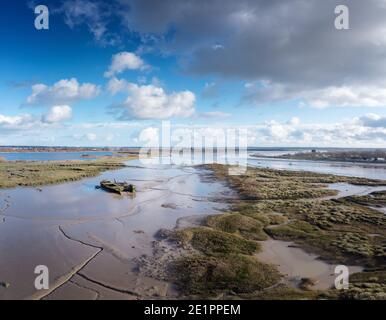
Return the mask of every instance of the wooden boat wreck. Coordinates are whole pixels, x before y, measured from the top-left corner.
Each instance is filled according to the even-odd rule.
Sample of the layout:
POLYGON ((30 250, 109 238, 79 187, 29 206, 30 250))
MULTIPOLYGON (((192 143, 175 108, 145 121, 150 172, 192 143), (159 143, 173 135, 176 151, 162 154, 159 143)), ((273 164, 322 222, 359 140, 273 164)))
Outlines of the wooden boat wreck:
POLYGON ((134 193, 136 190, 134 185, 126 183, 127 182, 119 182, 107 180, 102 180, 100 183, 100 188, 107 191, 119 194, 121 194, 124 192, 134 193))

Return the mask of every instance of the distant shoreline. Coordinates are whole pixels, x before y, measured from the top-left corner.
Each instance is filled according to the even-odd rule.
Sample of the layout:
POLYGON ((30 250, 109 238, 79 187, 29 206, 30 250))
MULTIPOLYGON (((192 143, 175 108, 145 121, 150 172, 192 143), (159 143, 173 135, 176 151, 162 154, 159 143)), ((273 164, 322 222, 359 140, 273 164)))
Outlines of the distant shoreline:
POLYGON ((372 165, 377 164, 386 164, 386 152, 382 150, 378 149, 369 150, 365 151, 353 150, 349 151, 345 150, 335 151, 327 151, 321 152, 314 149, 310 152, 302 152, 291 154, 271 155, 267 155, 256 153, 251 155, 251 157, 257 158, 278 159, 292 161, 309 161, 332 162, 368 164, 372 165))

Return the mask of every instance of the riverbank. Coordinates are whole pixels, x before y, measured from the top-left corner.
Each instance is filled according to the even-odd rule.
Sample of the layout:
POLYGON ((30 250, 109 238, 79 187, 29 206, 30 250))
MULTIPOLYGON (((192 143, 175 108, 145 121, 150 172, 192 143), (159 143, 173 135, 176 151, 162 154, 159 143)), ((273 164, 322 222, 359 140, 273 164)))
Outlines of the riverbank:
POLYGON ((368 164, 379 164, 386 165, 386 150, 349 150, 327 151, 321 151, 313 150, 310 152, 299 152, 276 155, 271 156, 269 155, 255 154, 251 156, 256 157, 278 159, 299 160, 331 162, 342 162, 368 164))
MULTIPOLYGON (((167 241, 178 247, 186 249, 185 253, 168 260, 169 277, 178 284, 183 293, 189 297, 202 297, 206 298, 233 297, 256 299, 317 299, 322 298, 339 299, 343 298, 386 299, 385 265, 386 218, 383 213, 368 206, 359 203, 357 197, 346 197, 335 199, 326 199, 339 193, 326 187, 333 183, 345 183, 362 186, 386 186, 386 181, 315 173, 253 168, 249 168, 245 174, 238 176, 228 176, 228 166, 217 165, 203 166, 213 172, 209 175, 214 179, 225 182, 240 195, 236 201, 231 201, 230 210, 223 214, 207 217, 199 226, 177 230, 166 234, 167 241), (287 255, 294 251, 298 258, 283 263, 293 268, 301 267, 298 250, 313 256, 302 259, 312 268, 316 266, 311 263, 319 262, 316 268, 321 266, 321 270, 310 274, 315 274, 317 278, 303 277, 294 282, 288 275, 280 274, 275 265, 277 259, 270 259, 270 253, 279 254, 277 248, 278 243, 287 255), (319 285, 330 275, 331 270, 323 266, 323 262, 331 264, 346 264, 352 272, 364 271, 351 275, 352 286, 349 290, 340 291, 319 285), (318 256, 324 261, 317 261, 318 256)), ((382 194, 376 193, 376 204, 383 203, 382 194)))
POLYGON ((125 166, 124 162, 133 159, 137 158, 137 156, 126 156, 124 157, 104 157, 89 161, 85 160, 81 161, 77 160, 55 161, 8 161, 0 162, 0 189, 10 188, 24 186, 41 186, 79 180, 88 177, 96 176, 104 171, 120 169, 125 166))

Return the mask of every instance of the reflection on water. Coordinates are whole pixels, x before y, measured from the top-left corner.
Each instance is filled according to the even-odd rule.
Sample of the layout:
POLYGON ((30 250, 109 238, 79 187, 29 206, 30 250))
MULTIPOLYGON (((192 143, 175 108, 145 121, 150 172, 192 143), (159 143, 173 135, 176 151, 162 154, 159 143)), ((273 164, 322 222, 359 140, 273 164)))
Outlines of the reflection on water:
MULTIPOLYGON (((203 163, 216 163, 233 165, 237 165, 242 167, 249 166, 254 166, 264 168, 269 168, 281 170, 304 171, 308 171, 329 174, 376 179, 386 179, 386 165, 382 164, 358 164, 346 162, 308 161, 310 160, 292 160, 275 158, 255 157, 251 156, 255 152, 236 155, 227 155, 223 153, 193 153, 188 152, 184 154, 176 154, 171 157, 166 157, 141 160, 141 163, 157 165, 162 164, 166 165, 171 164, 190 166, 195 165, 199 165, 203 163)), ((258 152, 265 155, 271 155, 272 151, 258 152)), ((279 154, 278 150, 275 154, 279 154)))
POLYGON ((342 197, 355 196, 361 196, 369 194, 376 191, 382 191, 386 190, 386 186, 371 186, 353 185, 346 183, 333 183, 328 185, 328 188, 333 190, 337 190, 338 194, 334 196, 330 196, 322 198, 324 199, 337 199, 342 197))

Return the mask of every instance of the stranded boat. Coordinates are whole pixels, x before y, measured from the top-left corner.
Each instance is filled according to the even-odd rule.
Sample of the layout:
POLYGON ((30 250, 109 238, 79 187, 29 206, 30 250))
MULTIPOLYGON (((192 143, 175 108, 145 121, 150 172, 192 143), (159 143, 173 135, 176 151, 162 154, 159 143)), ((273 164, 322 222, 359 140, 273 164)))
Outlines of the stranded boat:
POLYGON ((122 192, 128 192, 133 193, 136 191, 135 186, 131 184, 127 184, 126 182, 119 182, 106 180, 102 180, 99 187, 107 191, 119 194, 122 194, 122 192))

